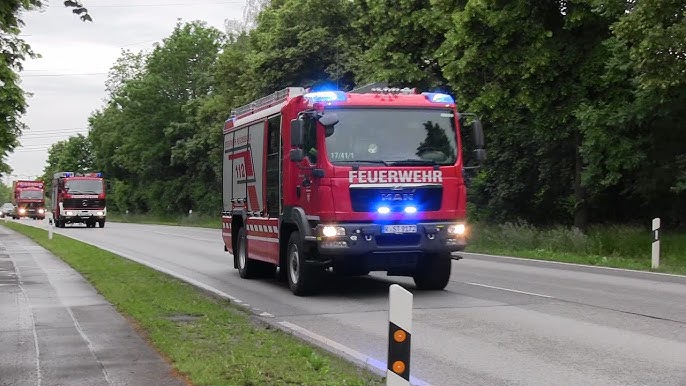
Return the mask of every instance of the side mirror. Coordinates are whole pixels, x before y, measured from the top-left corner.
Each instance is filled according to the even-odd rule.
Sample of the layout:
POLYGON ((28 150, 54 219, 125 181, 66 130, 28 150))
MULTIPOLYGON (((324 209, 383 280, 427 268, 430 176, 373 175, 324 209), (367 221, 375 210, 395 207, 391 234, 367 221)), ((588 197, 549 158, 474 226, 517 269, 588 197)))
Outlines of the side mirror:
POLYGON ((304 140, 304 121, 301 119, 292 119, 290 128, 291 132, 291 146, 299 147, 303 146, 304 140))
POLYGON ((325 127, 325 136, 330 137, 334 132, 334 127, 339 121, 338 115, 334 112, 328 112, 319 118, 319 122, 325 127))
POLYGON ((481 123, 479 119, 475 119, 472 124, 473 135, 473 139, 475 147, 476 148, 481 150, 484 146, 484 139, 483 128, 481 123))
POLYGON ((300 149, 291 149, 290 152, 290 160, 293 162, 298 162, 302 161, 305 157, 304 150, 299 148, 300 149))

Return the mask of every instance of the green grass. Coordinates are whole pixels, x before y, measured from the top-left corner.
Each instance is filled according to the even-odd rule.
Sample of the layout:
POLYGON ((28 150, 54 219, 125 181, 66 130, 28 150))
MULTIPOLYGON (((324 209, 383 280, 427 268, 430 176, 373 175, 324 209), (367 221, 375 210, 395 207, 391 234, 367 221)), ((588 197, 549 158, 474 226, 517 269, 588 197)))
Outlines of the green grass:
MULTIPOLYGON (((573 228, 558 227, 541 229, 525 224, 507 224, 500 225, 472 224, 470 243, 466 252, 473 252, 504 255, 528 258, 640 270, 651 270, 651 252, 652 234, 649 229, 629 226, 594 226, 585 234, 573 228)), ((660 236, 660 267, 653 271, 680 274, 686 274, 686 234, 677 232, 662 232, 660 236)))
POLYGON ((2 224, 26 235, 80 272, 118 311, 127 316, 160 352, 171 361, 178 371, 196 385, 382 385, 382 379, 324 351, 310 346, 287 334, 252 322, 249 314, 225 301, 207 295, 186 283, 87 244, 56 234, 49 241, 45 230, 14 223, 2 224))
POLYGON ((211 216, 203 214, 181 215, 165 215, 126 214, 109 212, 107 217, 108 221, 129 223, 152 224, 188 226, 221 229, 221 216, 211 216))

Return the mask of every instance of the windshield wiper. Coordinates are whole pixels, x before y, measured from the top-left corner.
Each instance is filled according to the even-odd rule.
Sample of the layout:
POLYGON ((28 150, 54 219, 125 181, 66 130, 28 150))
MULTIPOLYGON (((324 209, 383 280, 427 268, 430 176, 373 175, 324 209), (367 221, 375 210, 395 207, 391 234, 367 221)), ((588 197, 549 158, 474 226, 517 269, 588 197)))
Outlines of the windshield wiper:
POLYGON ((382 164, 386 166, 390 166, 389 165, 386 161, 382 160, 345 160, 343 161, 338 161, 336 162, 349 163, 367 163, 382 164))
POLYGON ((430 165, 434 166, 435 165, 439 165, 436 161, 432 160, 412 159, 406 159, 404 160, 397 160, 387 161, 392 165, 430 165))

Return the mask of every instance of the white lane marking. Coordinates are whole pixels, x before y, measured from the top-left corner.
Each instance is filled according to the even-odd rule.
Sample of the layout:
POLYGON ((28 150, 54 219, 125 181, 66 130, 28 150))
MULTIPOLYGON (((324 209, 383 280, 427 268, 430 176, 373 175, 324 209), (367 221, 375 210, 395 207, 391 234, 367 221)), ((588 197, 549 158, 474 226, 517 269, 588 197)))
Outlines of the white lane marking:
POLYGON ((469 255, 483 256, 502 259, 507 259, 528 262, 537 262, 542 263, 563 265, 583 267, 605 270, 621 271, 626 272, 647 274, 682 278, 686 278, 686 275, 672 274, 657 272, 638 270, 609 267, 563 262, 536 259, 513 257, 509 256, 493 255, 480 253, 462 252, 461 254, 466 256, 469 255))
POLYGON ((112 385, 108 372, 103 363, 98 356, 94 347, 92 343, 85 333, 82 329, 79 323, 73 313, 70 307, 65 307, 73 321, 77 331, 78 331, 82 338, 86 343, 93 356, 97 361, 100 365, 105 379, 108 385, 112 385))
POLYGON ((484 284, 469 282, 464 282, 464 284, 472 285, 477 286, 494 289, 500 290, 517 293, 546 298, 553 298, 555 297, 551 296, 540 294, 530 292, 522 291, 511 289, 500 287, 492 286, 484 284))
POLYGON ((263 312, 259 314, 259 316, 264 317, 274 318, 274 315, 271 314, 267 312, 263 312))
POLYGON ((200 241, 211 242, 215 242, 218 240, 214 239, 210 239, 195 237, 164 232, 158 231, 153 231, 152 233, 163 235, 190 239, 200 241))
POLYGON ((18 285, 30 308, 29 312, 29 316, 31 321, 32 327, 32 332, 34 340, 34 346, 36 353, 36 360, 35 364, 36 366, 37 386, 42 386, 42 375, 40 363, 40 351, 36 327, 36 322, 33 313, 33 309, 31 305, 30 299, 24 288, 22 284, 22 279, 21 274, 13 259, 10 259, 14 267, 14 271, 16 272, 18 283, 18 285))
MULTIPOLYGON (((297 325, 286 321, 280 321, 278 324, 291 330, 306 336, 343 353, 377 369, 386 374, 387 368, 386 364, 381 361, 377 360, 346 346, 297 325)), ((414 377, 410 375, 410 382, 412 385, 425 386, 430 386, 430 384, 414 377)))

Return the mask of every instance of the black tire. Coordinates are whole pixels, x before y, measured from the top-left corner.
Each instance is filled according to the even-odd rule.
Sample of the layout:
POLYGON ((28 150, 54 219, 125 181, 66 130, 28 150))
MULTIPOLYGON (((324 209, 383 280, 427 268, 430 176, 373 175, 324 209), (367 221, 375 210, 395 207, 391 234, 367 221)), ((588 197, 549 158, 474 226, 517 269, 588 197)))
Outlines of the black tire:
MULTIPOLYGON (((99 219, 98 224, 100 228, 104 228, 105 226, 105 220, 100 220, 99 219)), ((93 227, 95 227, 95 223, 93 223, 93 227)))
POLYGON ((316 268, 306 265, 306 256, 304 252, 303 241, 298 231, 293 231, 290 236, 287 247, 286 264, 286 274, 290 289, 295 296, 304 296, 314 294, 319 291, 321 286, 322 272, 316 268))
POLYGON ((56 226, 59 228, 64 228, 65 226, 65 221, 62 219, 58 217, 56 221, 56 226))
POLYGON ((427 290, 443 290, 447 285, 450 279, 452 263, 450 253, 441 253, 439 254, 428 254, 420 258, 415 274, 413 276, 415 283, 418 289, 427 290))
POLYGON ((236 254, 234 257, 236 260, 236 265, 238 268, 239 274, 242 278, 249 279, 273 275, 276 269, 275 265, 260 261, 254 260, 249 258, 248 249, 247 232, 244 226, 238 232, 236 244, 236 254))

